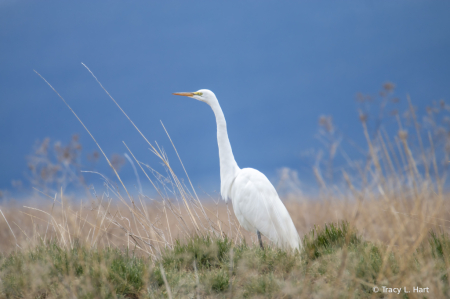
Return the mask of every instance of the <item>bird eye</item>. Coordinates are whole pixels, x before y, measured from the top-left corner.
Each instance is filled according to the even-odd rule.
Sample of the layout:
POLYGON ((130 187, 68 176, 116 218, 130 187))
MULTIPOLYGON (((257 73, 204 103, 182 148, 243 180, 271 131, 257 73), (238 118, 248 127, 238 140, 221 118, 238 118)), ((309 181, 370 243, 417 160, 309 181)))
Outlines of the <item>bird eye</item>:
POLYGON ((201 92, 197 92, 194 94, 201 96, 204 94, 201 92))

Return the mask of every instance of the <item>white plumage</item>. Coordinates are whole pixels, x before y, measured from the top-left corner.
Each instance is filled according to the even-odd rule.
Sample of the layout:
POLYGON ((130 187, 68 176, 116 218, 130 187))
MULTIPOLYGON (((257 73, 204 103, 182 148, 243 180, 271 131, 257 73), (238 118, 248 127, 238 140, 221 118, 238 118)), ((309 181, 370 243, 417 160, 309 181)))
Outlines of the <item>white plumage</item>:
MULTIPOLYGON (((218 146, 219 150, 220 165, 221 191, 222 198, 226 201, 231 198, 234 211, 237 218, 242 227, 249 231, 260 233, 279 246, 285 248, 299 249, 301 245, 300 239, 289 213, 280 199, 275 189, 266 176, 257 170, 250 168, 240 169, 237 164, 234 158, 228 136, 225 118, 215 94, 209 90, 203 89, 196 92, 180 93, 173 93, 176 95, 187 96, 206 103, 210 105, 216 117, 218 146)), ((260 238, 260 243, 262 248, 262 243, 260 238)))

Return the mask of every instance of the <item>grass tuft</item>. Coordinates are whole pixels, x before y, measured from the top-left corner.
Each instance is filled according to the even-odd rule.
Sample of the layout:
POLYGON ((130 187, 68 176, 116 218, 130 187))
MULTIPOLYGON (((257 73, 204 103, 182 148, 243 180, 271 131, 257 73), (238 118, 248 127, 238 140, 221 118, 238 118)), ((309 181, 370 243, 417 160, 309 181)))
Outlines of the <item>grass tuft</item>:
POLYGON ((335 224, 336 223, 325 224, 323 228, 319 226, 315 226, 308 234, 306 234, 303 240, 304 248, 304 252, 307 258, 312 260, 316 259, 325 254, 330 254, 343 247, 344 246, 349 246, 353 247, 358 245, 362 242, 360 237, 355 230, 350 228, 349 224, 345 220, 340 222, 335 224))

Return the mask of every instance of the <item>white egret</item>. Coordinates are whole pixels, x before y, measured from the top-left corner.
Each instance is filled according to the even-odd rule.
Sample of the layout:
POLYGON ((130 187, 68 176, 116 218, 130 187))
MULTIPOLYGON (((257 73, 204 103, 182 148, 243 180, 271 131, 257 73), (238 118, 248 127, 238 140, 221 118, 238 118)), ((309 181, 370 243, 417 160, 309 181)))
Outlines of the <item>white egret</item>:
POLYGON ((257 170, 250 168, 240 169, 237 164, 234 158, 228 136, 225 118, 215 94, 211 90, 202 89, 196 92, 188 92, 174 93, 174 95, 185 96, 207 103, 212 109, 216 117, 218 146, 219 150, 221 187, 221 196, 225 201, 231 199, 235 215, 242 227, 249 231, 257 233, 261 248, 263 248, 261 237, 261 233, 274 243, 284 248, 300 249, 300 239, 292 220, 286 208, 280 199, 275 189, 266 176, 257 170))

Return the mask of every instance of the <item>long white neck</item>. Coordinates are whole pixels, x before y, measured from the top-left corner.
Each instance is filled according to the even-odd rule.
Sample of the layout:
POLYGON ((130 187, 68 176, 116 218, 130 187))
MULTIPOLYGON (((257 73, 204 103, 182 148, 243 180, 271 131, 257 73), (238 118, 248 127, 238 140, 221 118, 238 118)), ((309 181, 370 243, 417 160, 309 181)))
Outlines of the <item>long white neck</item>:
POLYGON ((229 140, 227 132, 227 128, 225 118, 222 110, 217 100, 215 102, 210 105, 214 113, 216 118, 217 130, 217 136, 219 152, 220 164, 221 190, 221 197, 227 202, 229 190, 233 181, 240 169, 235 161, 231 146, 229 140))

